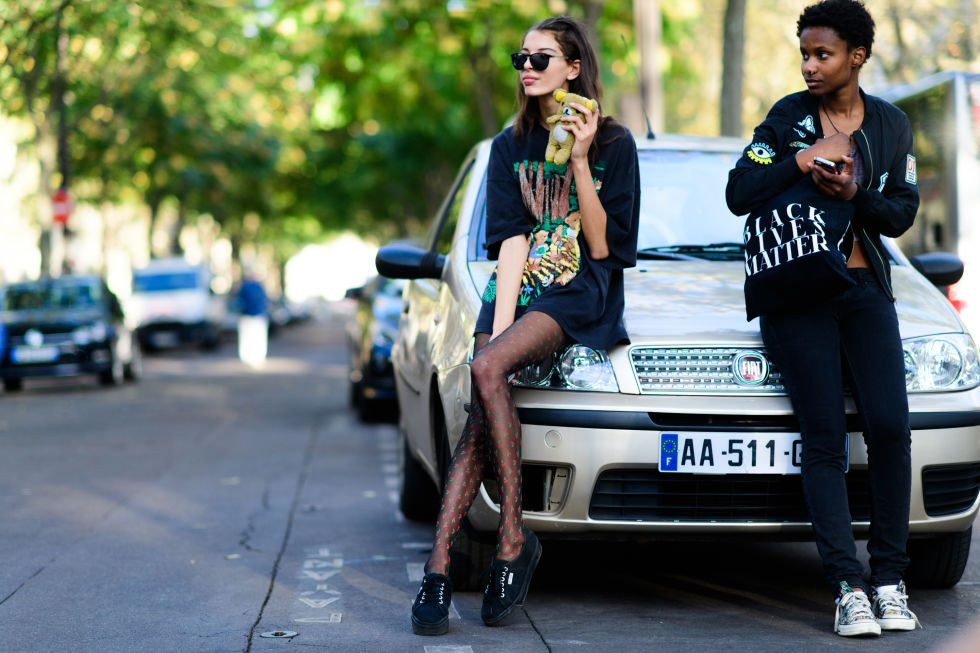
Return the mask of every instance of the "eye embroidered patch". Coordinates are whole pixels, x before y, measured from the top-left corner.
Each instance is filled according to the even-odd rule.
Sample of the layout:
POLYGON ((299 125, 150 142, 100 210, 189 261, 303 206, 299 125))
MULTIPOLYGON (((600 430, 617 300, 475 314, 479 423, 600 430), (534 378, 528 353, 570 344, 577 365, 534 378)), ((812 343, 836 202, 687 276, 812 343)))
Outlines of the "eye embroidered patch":
POLYGON ((772 164, 775 153, 772 147, 766 143, 761 142, 751 143, 747 151, 747 154, 749 158, 757 163, 764 165, 772 164))
POLYGON ((912 154, 907 155, 905 181, 916 186, 917 183, 917 176, 916 159, 912 154))

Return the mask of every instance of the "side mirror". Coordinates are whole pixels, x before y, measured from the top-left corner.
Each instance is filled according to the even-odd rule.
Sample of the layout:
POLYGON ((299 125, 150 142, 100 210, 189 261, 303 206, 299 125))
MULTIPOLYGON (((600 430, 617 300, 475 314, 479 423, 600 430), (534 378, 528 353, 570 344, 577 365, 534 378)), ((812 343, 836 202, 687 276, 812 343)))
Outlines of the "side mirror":
POLYGON ((445 256, 413 245, 405 244, 390 244, 379 249, 376 258, 376 268, 382 276, 395 279, 440 279, 445 265, 445 256))
POLYGON ((914 268, 929 280, 933 284, 941 289, 952 285, 959 281, 964 271, 964 265, 961 259, 955 254, 943 252, 934 252, 914 256, 909 259, 914 268))

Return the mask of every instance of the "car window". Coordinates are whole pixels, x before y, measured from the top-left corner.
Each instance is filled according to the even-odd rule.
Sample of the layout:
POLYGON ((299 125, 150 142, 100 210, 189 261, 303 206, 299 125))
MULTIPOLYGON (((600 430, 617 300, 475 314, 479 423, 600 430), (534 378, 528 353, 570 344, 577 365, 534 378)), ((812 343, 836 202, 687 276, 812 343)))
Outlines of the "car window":
POLYGON ((153 273, 147 272, 138 272, 133 274, 133 292, 162 292, 175 290, 194 289, 198 287, 198 273, 192 272, 153 273))
POLYGON ((466 168, 453 190, 453 194, 446 210, 433 225, 427 240, 430 245, 430 249, 439 254, 448 255, 465 196, 465 192, 473 167, 473 160, 471 159, 465 164, 466 168))
MULTIPOLYGON (((741 153, 726 153, 667 150, 641 150, 639 154, 641 185, 641 204, 638 249, 670 246, 742 241, 742 222, 728 210, 724 195, 729 171, 741 153)), ((469 260, 487 260, 485 241, 486 206, 485 193, 477 200, 475 220, 477 226, 470 244, 469 260)))

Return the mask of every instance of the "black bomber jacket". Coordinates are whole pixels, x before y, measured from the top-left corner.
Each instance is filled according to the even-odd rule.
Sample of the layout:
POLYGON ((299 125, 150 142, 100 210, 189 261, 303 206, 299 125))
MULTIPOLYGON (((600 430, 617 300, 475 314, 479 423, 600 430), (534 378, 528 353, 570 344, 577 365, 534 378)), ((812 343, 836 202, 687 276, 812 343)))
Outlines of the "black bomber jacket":
MULTIPOLYGON (((864 179, 851 201, 854 206, 853 231, 859 237, 877 279, 889 297, 894 301, 888 257, 881 242, 881 236, 898 237, 912 225, 919 205, 916 168, 910 124, 905 114, 895 106, 861 90, 866 112, 861 128, 852 134, 864 163, 864 179)), ((773 106, 766 118, 754 131, 753 138, 730 173, 726 191, 726 199, 730 210, 737 215, 744 215, 789 187, 806 174, 800 171, 794 157, 797 152, 814 144, 823 134, 818 112, 818 99, 805 90, 784 97, 773 106)))

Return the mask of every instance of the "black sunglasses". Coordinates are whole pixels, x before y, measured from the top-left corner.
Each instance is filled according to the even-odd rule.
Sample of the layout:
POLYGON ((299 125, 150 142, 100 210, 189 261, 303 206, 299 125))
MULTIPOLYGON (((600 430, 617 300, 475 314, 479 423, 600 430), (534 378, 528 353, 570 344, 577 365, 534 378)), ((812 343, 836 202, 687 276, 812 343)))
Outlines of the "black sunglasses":
POLYGON ((517 70, 523 69, 528 59, 530 59, 531 67, 537 71, 543 71, 548 67, 551 58, 568 58, 561 55, 552 55, 540 52, 532 53, 515 52, 511 54, 512 65, 517 70))

